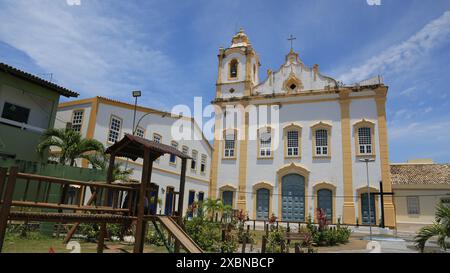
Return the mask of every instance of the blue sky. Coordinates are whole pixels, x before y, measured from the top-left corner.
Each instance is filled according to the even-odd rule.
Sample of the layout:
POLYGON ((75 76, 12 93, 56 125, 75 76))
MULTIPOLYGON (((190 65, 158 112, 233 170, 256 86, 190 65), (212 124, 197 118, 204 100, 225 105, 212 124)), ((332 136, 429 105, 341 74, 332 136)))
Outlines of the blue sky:
POLYGON ((69 6, 66 0, 0 0, 0 61, 46 78, 53 73, 53 81, 80 93, 82 98, 100 95, 131 102, 130 91, 136 89, 143 90, 141 104, 168 110, 177 104, 193 105, 193 96, 201 96, 205 105, 214 98, 218 47, 229 46, 231 38, 240 26, 244 27, 261 59, 261 75, 268 69, 278 69, 290 47, 287 38, 291 33, 298 38, 293 46, 307 65, 319 64, 321 72, 349 84, 381 73, 389 86, 388 115, 391 162, 402 162, 412 158, 432 158, 437 162, 450 162, 450 88, 448 82, 450 78, 450 0, 421 1, 381 0, 381 6, 369 6, 366 0, 255 1, 215 1, 81 0, 81 6, 69 6))

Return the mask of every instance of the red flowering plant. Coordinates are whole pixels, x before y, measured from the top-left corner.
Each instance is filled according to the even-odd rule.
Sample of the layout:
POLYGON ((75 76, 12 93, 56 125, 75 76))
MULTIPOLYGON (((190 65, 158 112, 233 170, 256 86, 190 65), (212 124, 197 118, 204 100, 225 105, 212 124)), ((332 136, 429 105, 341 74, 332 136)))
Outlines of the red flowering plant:
POLYGON ((273 214, 269 217, 268 221, 269 219, 269 224, 274 224, 277 220, 278 219, 275 214, 271 213, 273 214))
POLYGON ((329 224, 329 219, 328 221, 326 213, 324 209, 321 208, 317 210, 317 218, 319 227, 319 231, 323 231, 323 230, 327 229, 327 228, 329 224))

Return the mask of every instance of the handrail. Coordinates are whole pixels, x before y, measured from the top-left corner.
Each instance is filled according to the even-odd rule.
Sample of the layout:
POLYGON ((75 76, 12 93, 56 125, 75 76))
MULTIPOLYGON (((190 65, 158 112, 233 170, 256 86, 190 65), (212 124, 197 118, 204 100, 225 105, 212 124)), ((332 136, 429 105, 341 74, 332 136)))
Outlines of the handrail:
POLYGON ((26 207, 44 208, 53 209, 73 210, 82 211, 86 211, 109 212, 121 212, 125 213, 129 212, 129 209, 125 209, 117 208, 116 209, 109 207, 99 206, 95 207, 91 206, 79 206, 75 205, 59 204, 60 205, 49 203, 36 202, 28 201, 12 201, 12 202, 11 206, 26 207))
POLYGON ((90 186, 104 188, 115 189, 120 190, 133 191, 137 189, 135 187, 118 185, 104 183, 94 182, 87 182, 75 180, 66 179, 53 177, 44 176, 32 174, 22 173, 18 173, 16 178, 21 178, 25 179, 42 181, 55 183, 69 185, 90 186))

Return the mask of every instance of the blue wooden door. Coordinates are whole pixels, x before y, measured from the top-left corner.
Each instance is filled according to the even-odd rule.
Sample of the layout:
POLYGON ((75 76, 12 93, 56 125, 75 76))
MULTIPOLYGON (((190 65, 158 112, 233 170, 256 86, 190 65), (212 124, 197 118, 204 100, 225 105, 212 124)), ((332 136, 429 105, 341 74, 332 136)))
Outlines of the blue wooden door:
MULTIPOLYGON (((363 193, 362 195, 361 193, 361 206, 362 220, 362 224, 368 225, 369 223, 369 209, 368 203, 369 205, 368 199, 368 195, 367 193, 363 193)), ((376 196, 372 193, 370 195, 370 208, 371 224, 374 225, 376 224, 376 216, 375 211, 376 213, 375 206, 375 200, 376 196)))
POLYGON ((233 205, 233 192, 231 191, 224 191, 222 195, 222 200, 224 205, 228 205, 232 207, 233 205))
POLYGON ((296 174, 290 174, 282 177, 282 221, 305 221, 305 180, 303 176, 296 174))
POLYGON ((174 189, 169 187, 166 190, 165 210, 165 215, 172 215, 173 207, 174 192, 173 194, 174 189))
POLYGON ((333 210, 332 203, 332 191, 328 189, 322 189, 318 191, 317 192, 317 196, 318 200, 317 201, 318 205, 318 209, 323 209, 325 212, 327 219, 327 220, 332 221, 333 210))
POLYGON ((188 202, 188 207, 189 211, 188 216, 190 217, 194 216, 193 215, 192 207, 191 207, 194 202, 195 196, 195 191, 189 191, 188 202))
POLYGON ((258 189, 256 192, 256 210, 257 208, 256 218, 259 220, 267 220, 269 217, 269 199, 270 191, 267 189, 258 189))

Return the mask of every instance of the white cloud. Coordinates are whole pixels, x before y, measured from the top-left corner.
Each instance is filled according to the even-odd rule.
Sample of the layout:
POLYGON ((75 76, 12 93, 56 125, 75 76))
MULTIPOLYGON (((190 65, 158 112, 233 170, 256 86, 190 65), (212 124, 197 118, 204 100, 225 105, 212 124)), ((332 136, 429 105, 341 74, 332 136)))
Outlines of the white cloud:
POLYGON ((381 74, 385 71, 392 73, 409 70, 419 58, 424 56, 425 53, 441 44, 449 41, 450 31, 450 11, 446 11, 438 18, 430 22, 407 40, 399 44, 392 46, 378 55, 371 58, 364 63, 337 77, 340 80, 346 83, 350 83, 366 79, 377 74, 381 74))
MULTIPOLYGON (((152 93, 163 89, 167 98, 174 91, 176 86, 171 77, 177 66, 165 53, 140 39, 142 35, 130 19, 125 21, 126 15, 116 16, 111 13, 105 16, 108 5, 101 2, 90 2, 84 1, 82 5, 77 7, 69 6, 62 0, 29 0, 23 1, 16 0, 3 2, 0 14, 2 21, 0 28, 0 40, 27 54, 36 64, 45 70, 54 74, 54 79, 64 86, 78 91, 84 96, 91 96, 98 95, 117 98, 128 98, 130 91, 145 85, 153 87, 152 93)), ((155 22, 153 26, 147 28, 146 39, 151 40, 161 40, 163 35, 156 32, 160 21, 157 14, 146 14, 150 17, 154 16, 155 22)), ((153 96, 151 104, 158 104, 157 96, 153 96)))
POLYGON ((446 140, 450 138, 450 121, 422 121, 420 122, 416 122, 405 124, 398 122, 394 122, 390 124, 389 129, 389 138, 394 141, 401 140, 405 142, 413 140, 419 141, 422 139, 426 139, 426 142, 431 143, 429 142, 446 140))

